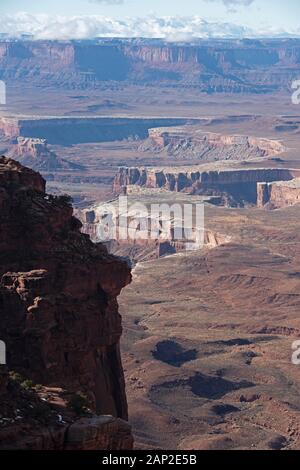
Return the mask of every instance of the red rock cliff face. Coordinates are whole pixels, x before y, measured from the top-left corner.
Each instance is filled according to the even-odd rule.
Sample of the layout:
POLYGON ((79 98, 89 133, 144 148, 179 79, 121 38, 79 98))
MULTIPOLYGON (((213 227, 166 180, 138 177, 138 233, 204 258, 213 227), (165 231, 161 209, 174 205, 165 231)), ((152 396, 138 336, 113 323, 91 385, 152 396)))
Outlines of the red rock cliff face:
POLYGON ((72 207, 66 199, 47 196, 45 192, 45 182, 39 174, 25 168, 12 160, 0 157, 0 168, 0 338, 6 342, 8 368, 19 372, 36 383, 51 386, 59 386, 75 392, 81 390, 87 395, 98 414, 109 414, 115 417, 128 418, 123 374, 119 350, 119 341, 122 329, 118 310, 117 297, 123 287, 131 281, 131 275, 127 263, 110 255, 102 245, 94 245, 87 236, 80 233, 80 222, 73 217, 72 207))
POLYGON ((289 181, 284 181, 265 183, 259 183, 257 189, 257 203, 258 207, 266 207, 270 209, 278 209, 295 205, 300 203, 300 179, 299 177, 289 181))
POLYGON ((142 167, 120 168, 114 179, 113 190, 116 194, 127 193, 128 189, 131 185, 149 188, 163 188, 170 191, 183 192, 191 194, 222 196, 224 205, 243 205, 246 203, 256 204, 261 195, 257 191, 257 183, 266 183, 274 181, 288 181, 293 179, 297 172, 296 170, 268 168, 245 169, 239 168, 232 168, 214 169, 213 167, 198 165, 199 166, 179 167, 167 167, 163 168, 155 167, 142 167))
POLYGON ((252 183, 256 185, 259 182, 285 180, 289 180, 293 179, 293 171, 286 169, 274 169, 270 168, 246 169, 202 170, 201 165, 187 168, 183 167, 156 168, 146 167, 120 167, 118 172, 115 177, 113 188, 115 193, 122 192, 129 185, 134 185, 151 188, 164 188, 173 191, 192 191, 196 189, 209 189, 215 187, 235 184, 252 183))

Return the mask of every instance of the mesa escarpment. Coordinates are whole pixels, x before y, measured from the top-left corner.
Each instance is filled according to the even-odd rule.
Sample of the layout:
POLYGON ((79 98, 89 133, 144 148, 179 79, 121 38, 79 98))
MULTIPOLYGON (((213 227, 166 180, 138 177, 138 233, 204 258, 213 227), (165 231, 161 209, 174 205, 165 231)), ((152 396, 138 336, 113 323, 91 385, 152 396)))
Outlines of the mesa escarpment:
POLYGON ((282 181, 292 180, 297 172, 293 170, 278 168, 266 168, 246 169, 230 167, 226 168, 222 163, 223 169, 216 169, 212 166, 204 166, 153 168, 149 167, 139 168, 120 168, 114 180, 114 191, 118 193, 126 191, 127 186, 134 185, 150 188, 164 188, 170 191, 183 192, 190 194, 221 196, 228 199, 228 203, 231 204, 247 202, 256 204, 257 200, 257 183, 261 182, 282 181))
POLYGON ((148 130, 153 127, 184 125, 189 121, 197 123, 197 119, 179 118, 163 118, 155 117, 151 118, 117 117, 102 117, 98 116, 92 117, 82 116, 80 117, 31 117, 16 118, 4 117, 0 118, 0 132, 5 138, 14 140, 21 136, 33 138, 45 139, 51 144, 56 144, 67 145, 79 143, 94 142, 111 142, 130 138, 135 139, 144 139, 148 137, 148 130))
POLYGON ((209 132, 204 132, 202 129, 195 126, 187 126, 183 127, 159 128, 149 129, 149 138, 140 146, 140 150, 151 151, 158 153, 165 152, 171 157, 186 159, 193 159, 203 161, 226 160, 245 160, 271 157, 283 153, 285 149, 284 145, 280 141, 243 135, 236 135, 220 134, 209 132))
MULTIPOLYGON (((0 262, 0 296, 1 300, 0 337, 6 344, 8 369, 21 375, 31 382, 56 391, 59 387, 67 396, 79 392, 85 393, 91 411, 100 415, 107 414, 113 417, 105 421, 98 416, 88 416, 78 423, 73 417, 72 426, 82 426, 74 434, 74 438, 80 436, 84 439, 91 433, 91 441, 95 448, 106 448, 111 444, 119 449, 132 446, 132 439, 128 425, 120 423, 117 418, 127 419, 127 407, 123 374, 119 348, 119 341, 122 330, 117 300, 120 290, 131 281, 130 270, 126 262, 108 254, 104 245, 94 245, 87 236, 80 233, 81 224, 73 215, 73 210, 67 198, 50 196, 45 193, 45 181, 40 175, 5 157, 0 158, 0 205, 1 209, 0 262)), ((23 430, 33 425, 23 417, 17 421, 10 421, 0 433, 4 441, 10 435, 8 446, 18 448, 18 440, 23 431, 22 443, 26 442, 23 430)), ((56 436, 56 448, 63 448, 71 435, 67 425, 59 427, 56 413, 56 424, 49 423, 48 439, 37 440, 31 443, 32 448, 46 448, 52 433, 56 436)), ((13 389, 22 402, 23 391, 18 391, 15 384, 11 383, 4 403, 9 407, 9 390, 13 389)), ((59 412, 69 424, 67 410, 62 406, 59 412)), ((92 443, 82 443, 79 438, 78 446, 84 448, 92 443)), ((39 400, 32 395, 31 400, 39 400)))
POLYGON ((271 209, 277 209, 292 206, 300 203, 300 178, 296 178, 290 181, 282 181, 267 183, 258 183, 258 207, 267 207, 271 209))
POLYGON ((284 40, 270 41, 266 40, 248 41, 199 40, 192 44, 178 44, 155 40, 138 39, 133 40, 112 39, 66 43, 57 41, 0 41, 0 64, 1 78, 35 82, 42 86, 53 84, 66 88, 98 86, 99 82, 110 81, 130 83, 157 84, 158 80, 165 84, 195 86, 206 92, 240 92, 265 93, 286 88, 299 71, 299 55, 300 46, 298 40, 284 40))
MULTIPOLYGON (((127 256, 132 263, 160 258, 160 257, 188 251, 198 250, 204 247, 208 249, 229 243, 230 238, 217 231, 213 231, 205 228, 200 213, 194 215, 190 220, 185 212, 184 204, 188 202, 192 203, 194 199, 173 201, 169 198, 169 210, 164 210, 163 217, 159 214, 151 211, 150 200, 153 204, 155 200, 155 193, 146 195, 141 194, 128 197, 126 209, 118 208, 118 200, 113 200, 110 205, 96 205, 89 208, 75 211, 82 224, 82 232, 88 234, 93 242, 104 241, 108 220, 112 221, 111 228, 111 238, 105 242, 109 252, 121 256, 127 256), (134 208, 137 202, 144 205, 145 213, 136 212, 134 208), (180 207, 180 213, 175 212, 180 207)), ((167 201, 166 195, 162 195, 165 205, 167 201)))

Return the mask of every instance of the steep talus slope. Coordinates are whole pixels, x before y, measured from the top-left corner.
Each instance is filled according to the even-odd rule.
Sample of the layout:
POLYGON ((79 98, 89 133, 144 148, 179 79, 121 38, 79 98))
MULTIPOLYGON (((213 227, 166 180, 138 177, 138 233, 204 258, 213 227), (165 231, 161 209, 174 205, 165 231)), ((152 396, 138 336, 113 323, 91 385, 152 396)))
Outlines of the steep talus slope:
MULTIPOLYGON (((117 300, 120 290, 131 281, 130 270, 126 262, 108 254, 105 246, 93 244, 88 237, 80 233, 80 222, 73 217, 73 210, 67 197, 56 198, 45 193, 45 182, 39 174, 25 168, 14 161, 1 156, 0 163, 0 218, 1 222, 0 243, 0 338, 7 344, 7 369, 22 376, 31 383, 47 387, 55 393, 62 389, 68 395, 80 392, 85 394, 90 409, 99 415, 108 414, 114 417, 105 423, 98 416, 82 418, 88 421, 78 423, 84 431, 79 435, 95 437, 98 431, 99 437, 93 441, 96 449, 109 444, 122 448, 132 446, 129 427, 124 423, 119 425, 115 418, 127 419, 127 406, 122 366, 119 351, 119 341, 122 330, 117 300), (101 435, 101 426, 110 422, 109 431, 116 435, 124 433, 124 439, 115 440, 113 445, 109 435, 101 435)), ((1 390, 6 398, 1 400, 0 414, 5 416, 5 409, 1 411, 13 393, 22 400, 25 390, 18 391, 15 381, 10 378, 8 382, 9 390, 1 390)), ((16 429, 11 434, 9 446, 19 447, 19 435, 16 429)), ((0 425, 0 442, 5 442, 4 433, 7 439, 10 430, 0 425)), ((48 446, 37 439, 31 446, 38 448, 48 446)), ((58 440, 57 447, 63 447, 58 443, 66 440, 66 436, 58 438, 55 426, 53 432, 58 440)), ((19 420, 19 426, 29 426, 24 417, 19 420)), ((61 427, 59 435, 67 432, 67 428, 61 427)), ((61 414, 68 413, 63 405, 61 414)), ((30 399, 38 400, 38 396, 30 399)))

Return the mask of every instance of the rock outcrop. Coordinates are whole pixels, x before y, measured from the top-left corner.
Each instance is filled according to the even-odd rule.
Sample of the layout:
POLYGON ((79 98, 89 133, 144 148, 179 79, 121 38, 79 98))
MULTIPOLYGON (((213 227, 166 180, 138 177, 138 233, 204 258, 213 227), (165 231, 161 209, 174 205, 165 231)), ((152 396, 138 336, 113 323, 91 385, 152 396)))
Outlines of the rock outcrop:
MULTIPOLYGON (((87 411, 84 416, 77 416, 69 411, 62 398, 58 403, 51 401, 55 395, 51 389, 45 389, 45 393, 37 392, 33 389, 29 391, 25 389, 6 375, 6 384, 1 383, 3 375, 0 371, 0 387, 1 407, 0 428, 0 450, 127 450, 132 448, 133 442, 130 425, 124 420, 110 416, 99 416, 87 411)), ((39 388, 43 389, 39 384, 39 388)))
MULTIPOLYGON (((126 262, 108 254, 106 248, 100 244, 94 245, 87 236, 80 232, 81 223, 73 217, 73 209, 67 197, 56 197, 45 194, 45 181, 40 175, 10 159, 0 157, 0 218, 1 222, 0 245, 0 337, 6 344, 8 370, 17 372, 32 383, 50 387, 60 387, 70 394, 80 392, 85 394, 91 410, 99 415, 108 414, 114 417, 113 424, 104 425, 110 429, 110 437, 100 438, 102 426, 94 425, 95 430, 87 431, 87 422, 83 425, 86 444, 83 448, 90 448, 92 442, 101 449, 101 442, 114 442, 113 437, 117 425, 116 418, 127 419, 127 407, 123 373, 119 349, 119 341, 122 330, 117 300, 120 290, 131 281, 130 270, 126 262), (89 439, 89 431, 93 438, 89 439)), ((16 436, 15 448, 18 448, 18 432, 12 432, 10 446, 16 436)), ((133 445, 129 428, 127 428, 127 446, 133 445)), ((74 438, 71 445, 76 447, 79 441, 74 438)), ((72 431, 77 437, 79 431, 72 431)), ((118 447, 123 448, 120 441, 118 447)), ((46 447, 40 443, 38 447, 46 447)))
POLYGON ((41 172, 50 171, 73 170, 82 170, 83 166, 68 161, 59 157, 55 152, 50 149, 46 140, 45 139, 24 137, 17 137, 17 143, 8 155, 10 157, 18 161, 24 165, 41 172))

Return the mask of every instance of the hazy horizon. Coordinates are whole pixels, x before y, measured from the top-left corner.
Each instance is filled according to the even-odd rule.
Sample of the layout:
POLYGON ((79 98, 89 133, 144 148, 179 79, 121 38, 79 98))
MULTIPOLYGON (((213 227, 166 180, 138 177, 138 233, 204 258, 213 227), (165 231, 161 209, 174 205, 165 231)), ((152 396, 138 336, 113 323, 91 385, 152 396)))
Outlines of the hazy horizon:
POLYGON ((184 4, 179 2, 173 3, 169 0, 162 3, 157 0, 139 2, 135 0, 79 0, 71 1, 47 0, 43 2, 19 0, 11 1, 2 0, 0 7, 0 33, 5 33, 9 37, 20 37, 23 33, 31 35, 36 39, 88 39, 98 37, 131 37, 162 38, 187 41, 196 38, 290 37, 300 37, 300 31, 298 20, 300 13, 300 4, 295 0, 288 0, 284 3, 278 0, 273 1, 271 8, 269 0, 187 0, 184 4))

